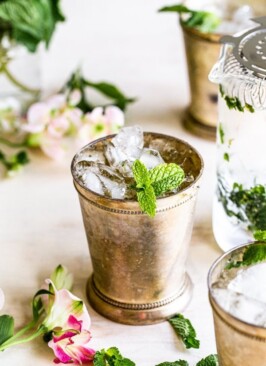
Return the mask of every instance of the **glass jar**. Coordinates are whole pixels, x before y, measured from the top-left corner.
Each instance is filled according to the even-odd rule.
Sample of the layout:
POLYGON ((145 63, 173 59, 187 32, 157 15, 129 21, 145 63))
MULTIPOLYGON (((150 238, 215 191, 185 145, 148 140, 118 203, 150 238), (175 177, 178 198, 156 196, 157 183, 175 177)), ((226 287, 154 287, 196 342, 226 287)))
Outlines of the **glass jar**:
POLYGON ((213 229, 216 240, 223 251, 250 240, 256 232, 266 230, 266 164, 265 160, 266 152, 266 24, 266 17, 256 19, 258 26, 235 36, 226 36, 221 40, 224 44, 219 61, 214 67, 210 75, 210 80, 219 84, 220 89, 219 102, 219 122, 217 132, 217 193, 214 200, 213 211, 213 229))
POLYGON ((40 86, 41 82, 40 75, 40 66, 39 53, 30 53, 25 47, 14 42, 6 35, 0 24, 0 133, 11 132, 18 127, 20 117, 24 114, 29 106, 39 98, 40 94, 40 86))

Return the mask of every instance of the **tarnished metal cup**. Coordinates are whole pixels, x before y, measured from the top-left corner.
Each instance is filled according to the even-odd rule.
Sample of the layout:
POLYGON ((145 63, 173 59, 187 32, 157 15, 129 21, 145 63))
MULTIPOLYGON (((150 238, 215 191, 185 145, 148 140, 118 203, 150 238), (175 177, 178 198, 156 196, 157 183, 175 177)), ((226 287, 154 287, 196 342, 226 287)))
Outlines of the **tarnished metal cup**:
POLYGON ((187 111, 184 117, 185 126, 192 132, 205 138, 215 139, 218 116, 218 111, 217 107, 218 99, 218 87, 209 81, 208 76, 211 69, 219 57, 220 51, 220 35, 211 33, 203 33, 194 28, 188 27, 182 25, 183 33, 184 37, 186 54, 190 85, 191 101, 187 111))
MULTIPOLYGON (((213 312, 215 331, 217 349, 219 360, 219 366, 266 366, 266 328, 256 326, 240 320, 226 312, 216 301, 212 294, 212 285, 218 278, 225 267, 230 257, 244 249, 247 245, 242 245, 224 254, 214 263, 209 272, 208 279, 209 293, 209 297, 213 312)), ((252 243, 246 244, 251 246, 252 243)))
MULTIPOLYGON (((93 267, 93 273, 88 281, 87 292, 89 301, 94 309, 104 316, 117 322, 128 324, 149 324, 161 321, 184 309, 190 299, 192 291, 191 282, 185 268, 188 249, 192 231, 194 210, 199 183, 203 168, 202 159, 195 149, 184 141, 169 136, 153 133, 145 133, 145 145, 149 146, 151 142, 154 148, 158 149, 167 162, 174 162, 182 165, 183 169, 194 177, 193 181, 184 183, 179 192, 166 197, 157 199, 157 208, 155 217, 151 218, 141 211, 137 201, 111 199, 97 194, 84 187, 74 179, 74 184, 78 193, 93 267)), ((97 140, 88 145, 102 147, 112 136, 97 140)), ((74 159, 72 165, 72 175, 74 168, 74 159)))

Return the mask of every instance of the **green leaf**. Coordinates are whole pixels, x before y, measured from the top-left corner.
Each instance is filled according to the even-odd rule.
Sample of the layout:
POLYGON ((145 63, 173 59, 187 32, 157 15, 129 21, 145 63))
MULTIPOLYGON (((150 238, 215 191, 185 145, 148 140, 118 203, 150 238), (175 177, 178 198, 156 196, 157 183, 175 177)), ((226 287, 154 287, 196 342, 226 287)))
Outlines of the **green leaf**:
POLYGON ((18 153, 7 157, 1 150, 0 152, 0 161, 5 167, 8 173, 17 171, 21 169, 23 165, 26 165, 29 161, 28 157, 27 152, 23 151, 18 152, 18 153))
POLYGON ((230 161, 230 157, 228 153, 224 153, 224 157, 223 155, 225 161, 229 162, 230 161))
POLYGON ((76 89, 80 90, 82 97, 80 103, 76 106, 86 113, 90 111, 95 107, 87 98, 86 93, 87 88, 92 88, 111 100, 111 104, 116 106, 123 110, 123 111, 127 108, 128 104, 135 102, 137 98, 132 98, 128 97, 119 89, 114 85, 110 83, 106 82, 93 82, 84 78, 82 74, 80 69, 77 69, 71 76, 62 90, 66 90, 70 93, 72 90, 76 89))
POLYGON ((57 22, 65 20, 59 7, 59 0, 2 0, 0 3, 0 19, 1 19, 8 23, 11 28, 11 35, 14 40, 28 48, 31 53, 35 51, 39 43, 43 41, 48 46, 57 22))
POLYGON ((57 266, 51 275, 50 278, 54 284, 57 290, 64 289, 71 291, 73 286, 73 277, 72 273, 70 273, 66 267, 61 265, 59 265, 57 266))
POLYGON ((176 164, 171 163, 169 164, 161 164, 150 170, 149 173, 150 180, 154 190, 156 196, 160 196, 162 194, 173 190, 179 187, 184 180, 185 174, 182 168, 176 164))
POLYGON ((167 6, 163 7, 158 10, 160 12, 169 12, 186 13, 191 13, 192 11, 188 8, 182 4, 176 4, 178 5, 167 6))
POLYGON ((265 241, 266 243, 266 231, 264 230, 265 231, 259 230, 255 231, 253 234, 255 239, 259 241, 265 241))
POLYGON ((235 261, 234 258, 230 260, 226 266, 226 269, 236 268, 244 266, 249 266, 258 263, 266 261, 266 244, 253 244, 251 245, 246 247, 245 251, 244 251, 242 260, 238 261, 235 261))
POLYGON ((32 308, 33 318, 35 322, 37 322, 39 318, 40 318, 44 311, 43 303, 41 298, 39 297, 42 295, 54 295, 53 293, 47 290, 43 289, 41 290, 39 290, 34 296, 32 302, 32 308))
POLYGON ((136 187, 139 188, 143 188, 147 185, 150 185, 151 183, 149 172, 144 164, 139 160, 135 160, 132 166, 132 170, 134 177, 135 180, 137 184, 136 187))
POLYGON ((163 8, 159 9, 159 12, 176 12, 180 14, 185 14, 188 16, 181 19, 182 24, 188 27, 195 28, 204 33, 211 33, 216 30, 221 21, 221 19, 214 14, 206 11, 196 11, 188 8, 182 4, 177 4, 177 5, 163 7, 163 8))
POLYGON ((169 319, 170 324, 172 325, 176 333, 182 340, 184 344, 187 349, 192 348, 196 348, 198 349, 200 345, 200 341, 196 339, 196 332, 189 319, 186 319, 182 314, 178 314, 173 317, 169 319))
POLYGON ((157 365, 155 366, 189 366, 188 362, 184 360, 178 360, 180 361, 168 362, 164 362, 157 365))
POLYGON ((156 212, 156 196, 154 192, 154 190, 152 186, 148 186, 143 189, 139 191, 137 191, 137 198, 141 208, 143 212, 147 213, 150 217, 154 217, 156 212))
POLYGON ((91 87, 95 89, 107 97, 113 100, 115 105, 124 111, 126 108, 127 104, 135 102, 137 100, 134 98, 129 98, 124 95, 115 85, 105 82, 94 83, 90 81, 86 80, 84 80, 84 84, 89 87, 91 87))
POLYGON ((213 354, 214 355, 210 355, 200 361, 195 365, 197 366, 219 366, 218 356, 213 354))
POLYGON ((7 315, 4 315, 0 316, 0 345, 1 345, 14 335, 14 318, 11 316, 7 315))
POLYGON ((93 364, 95 366, 135 366, 134 362, 126 358, 124 358, 116 347, 112 347, 107 350, 105 350, 97 351, 94 357, 93 364))

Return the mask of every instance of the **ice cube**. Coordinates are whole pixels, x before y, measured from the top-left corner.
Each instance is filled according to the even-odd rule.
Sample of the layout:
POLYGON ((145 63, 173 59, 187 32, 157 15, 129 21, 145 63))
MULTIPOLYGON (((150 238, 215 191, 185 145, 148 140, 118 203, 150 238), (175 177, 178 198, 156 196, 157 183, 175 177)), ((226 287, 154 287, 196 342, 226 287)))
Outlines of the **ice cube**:
POLYGON ((132 169, 132 165, 135 160, 140 158, 142 152, 144 141, 142 129, 137 126, 132 127, 128 127, 124 128, 106 145, 105 154, 107 160, 111 167, 120 172, 123 176, 128 177, 133 177, 132 169))
POLYGON ((112 169, 104 164, 84 161, 79 161, 75 166, 75 175, 85 186, 87 188, 95 192, 108 197, 115 199, 123 199, 125 196, 126 188, 126 184, 123 177, 112 169))
POLYGON ((104 155, 103 151, 99 150, 92 146, 88 146, 86 147, 85 147, 77 154, 75 159, 75 163, 77 163, 81 161, 94 162, 106 164, 106 159, 104 155))
POLYGON ((130 147, 134 147, 140 149, 140 150, 143 148, 144 144, 144 140, 143 133, 142 129, 138 126, 134 126, 130 127, 126 127, 122 128, 118 134, 112 139, 112 142, 115 147, 118 147, 123 150, 130 150, 130 147))
POLYGON ((164 163, 164 161, 160 154, 157 150, 148 148, 144 148, 140 157, 140 159, 142 162, 146 167, 149 170, 160 164, 164 163))

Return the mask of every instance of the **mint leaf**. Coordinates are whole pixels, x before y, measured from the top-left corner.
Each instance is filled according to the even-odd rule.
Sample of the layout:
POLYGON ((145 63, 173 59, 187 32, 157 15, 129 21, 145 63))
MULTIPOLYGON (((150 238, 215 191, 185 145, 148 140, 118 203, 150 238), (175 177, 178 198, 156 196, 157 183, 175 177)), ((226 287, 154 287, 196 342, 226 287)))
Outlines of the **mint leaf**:
POLYGON ((159 196, 164 193, 175 189, 180 186, 184 179, 185 174, 182 168, 176 164, 171 163, 169 164, 161 164, 157 166, 149 171, 149 177, 154 190, 156 196, 159 196))
POLYGON ((29 161, 27 153, 25 151, 21 151, 16 154, 12 155, 8 157, 1 151, 0 152, 0 162, 4 165, 7 170, 8 173, 17 171, 21 169, 23 165, 26 165, 29 161))
POLYGON ((172 325, 176 333, 182 340, 184 344, 187 349, 191 348, 195 348, 198 349, 200 345, 200 341, 196 339, 196 332, 189 319, 186 319, 182 314, 178 314, 173 317, 169 319, 170 324, 172 325))
POLYGON ((234 259, 228 262, 227 266, 225 268, 227 269, 236 268, 244 266, 249 266, 258 263, 266 261, 266 244, 252 244, 246 248, 243 254, 243 257, 241 261, 235 261, 234 259))
POLYGON ((218 357, 219 356, 212 354, 214 355, 210 355, 200 361, 195 365, 197 366, 219 366, 218 357))
POLYGON ((178 360, 180 361, 168 362, 164 362, 157 365, 155 366, 189 366, 188 362, 183 360, 178 360))
POLYGON ((205 11, 196 11, 188 8, 182 4, 178 4, 171 6, 166 6, 160 9, 159 8, 159 12, 176 12, 180 14, 187 14, 187 17, 185 19, 181 18, 181 23, 188 27, 195 28, 204 33, 211 33, 217 28, 221 21, 219 17, 212 13, 205 11))
POLYGON ((0 345, 1 345, 7 341, 7 340, 13 336, 14 332, 14 318, 11 316, 7 315, 3 315, 1 316, 0 317, 0 345))
POLYGON ((255 239, 259 241, 265 241, 266 243, 266 231, 264 230, 258 230, 253 233, 255 239))
POLYGON ((141 209, 149 215, 149 216, 154 217, 156 212, 156 198, 153 187, 152 186, 148 186, 143 189, 137 192, 137 198, 140 205, 141 209))
POLYGON ((123 357, 117 347, 112 347, 107 350, 105 350, 97 351, 94 357, 93 364, 95 366, 135 366, 134 362, 128 359, 123 357))
POLYGON ((218 131, 220 139, 221 144, 224 144, 224 139, 225 135, 222 124, 223 123, 219 123, 218 131))
POLYGON ((132 169, 132 173, 133 171, 134 178, 137 184, 136 187, 139 188, 143 188, 146 186, 152 185, 151 184, 151 182, 149 172, 146 167, 140 160, 136 160, 133 164, 132 169))

